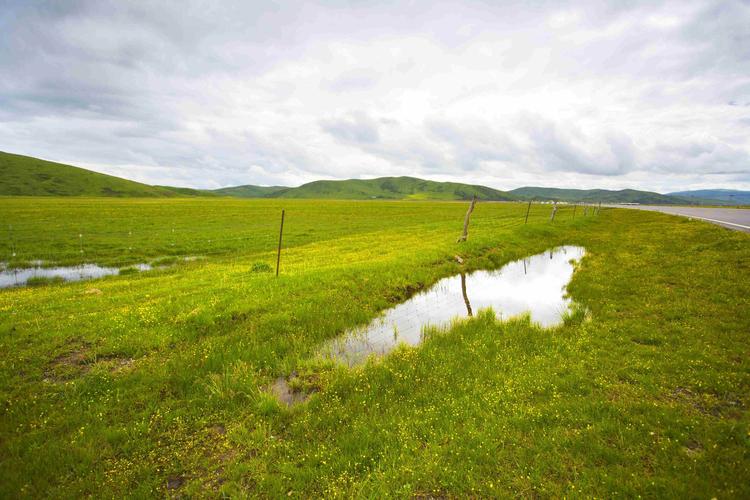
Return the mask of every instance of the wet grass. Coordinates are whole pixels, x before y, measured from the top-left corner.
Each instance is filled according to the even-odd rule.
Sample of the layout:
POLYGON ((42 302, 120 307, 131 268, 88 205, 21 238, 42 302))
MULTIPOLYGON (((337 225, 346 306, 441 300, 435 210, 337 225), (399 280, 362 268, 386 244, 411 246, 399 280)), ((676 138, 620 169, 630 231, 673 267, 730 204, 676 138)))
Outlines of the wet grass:
POLYGON ((34 276, 30 278, 26 281, 26 286, 32 287, 45 286, 55 284, 62 284, 65 280, 61 277, 34 276))
POLYGON ((75 256, 77 240, 64 244, 65 220, 75 220, 92 239, 86 250, 106 264, 120 260, 123 249, 134 248, 131 264, 163 256, 208 255, 151 272, 55 286, 0 291, 0 495, 4 497, 138 496, 367 496, 595 496, 748 497, 750 347, 750 236, 699 222, 640 211, 603 210, 598 217, 575 217, 563 207, 549 225, 549 207, 535 207, 528 225, 523 226, 524 204, 478 204, 467 243, 455 244, 466 205, 451 203, 391 203, 288 201, 281 277, 274 278, 276 232, 277 201, 195 200, 37 200, 0 199, 1 218, 41 232, 50 220, 62 221, 35 245, 17 244, 25 259, 75 256), (541 330, 522 318, 500 323, 486 312, 443 331, 433 330, 419 348, 399 348, 390 355, 351 370, 314 357, 321 344, 351 327, 367 323, 378 312, 459 269, 453 255, 464 256, 466 268, 492 267, 563 244, 582 245, 588 250, 569 288, 578 306, 557 329, 541 330), (218 241, 234 235, 247 214, 267 214, 269 236, 213 248, 176 230, 173 242, 143 235, 138 246, 116 238, 103 214, 142 224, 142 231, 171 219, 176 228, 199 227, 218 241), (287 406, 266 390, 284 376, 291 390, 310 396, 306 402, 287 406))

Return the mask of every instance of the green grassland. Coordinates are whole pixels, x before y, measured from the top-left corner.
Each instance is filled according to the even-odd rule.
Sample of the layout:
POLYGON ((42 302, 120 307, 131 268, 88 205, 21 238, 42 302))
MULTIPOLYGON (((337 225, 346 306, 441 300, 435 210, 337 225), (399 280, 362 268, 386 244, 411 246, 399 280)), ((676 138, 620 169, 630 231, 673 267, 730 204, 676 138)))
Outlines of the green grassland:
POLYGON ((0 290, 0 497, 304 497, 563 497, 749 497, 750 461, 750 236, 700 222, 649 212, 609 209, 584 217, 563 206, 550 224, 550 206, 533 205, 529 223, 524 225, 525 203, 479 203, 473 215, 468 242, 457 244, 466 203, 316 201, 312 200, 1 198, 0 219, 14 226, 0 260, 91 261, 124 265, 172 256, 206 256, 154 271, 85 282, 0 290), (420 289, 461 269, 453 255, 464 256, 466 269, 491 267, 562 244, 582 245, 588 249, 568 289, 580 308, 559 327, 543 331, 523 317, 501 322, 487 312, 428 334, 425 342, 351 369, 321 360, 316 354, 325 342, 420 289), (288 408, 264 390, 278 377, 296 373, 295 387, 312 394, 307 402, 288 408), (274 265, 280 209, 287 210, 280 277, 264 270, 274 265))

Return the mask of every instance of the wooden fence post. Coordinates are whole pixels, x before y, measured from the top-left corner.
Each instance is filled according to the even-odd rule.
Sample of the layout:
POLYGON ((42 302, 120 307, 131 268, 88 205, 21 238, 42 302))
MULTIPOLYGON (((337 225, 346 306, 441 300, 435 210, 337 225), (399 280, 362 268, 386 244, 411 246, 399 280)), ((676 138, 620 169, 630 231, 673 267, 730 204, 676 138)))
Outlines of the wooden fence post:
POLYGON ((276 273, 277 278, 279 274, 280 256, 282 244, 283 229, 284 223, 284 218, 285 212, 282 208, 281 221, 279 239, 277 254, 276 273))
POLYGON ((529 214, 532 201, 530 200, 529 200, 527 208, 526 217, 525 215, 525 220, 524 224, 526 224, 528 221, 529 214))
POLYGON ((474 195, 471 202, 466 214, 464 222, 462 235, 457 239, 457 243, 459 242, 466 241, 468 237, 468 228, 470 220, 470 217, 474 209, 477 200, 476 195, 474 195))

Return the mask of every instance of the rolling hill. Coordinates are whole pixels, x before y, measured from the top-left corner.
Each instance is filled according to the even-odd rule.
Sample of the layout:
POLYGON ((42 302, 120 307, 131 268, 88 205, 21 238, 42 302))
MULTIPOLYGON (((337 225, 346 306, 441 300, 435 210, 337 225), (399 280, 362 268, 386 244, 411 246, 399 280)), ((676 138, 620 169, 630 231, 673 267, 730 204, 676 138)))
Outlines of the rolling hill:
POLYGON ((750 204, 750 191, 733 190, 725 189, 707 189, 701 190, 684 191, 669 193, 669 195, 694 200, 697 202, 733 205, 746 205, 750 204))
POLYGON ((750 191, 708 190, 679 192, 666 195, 652 192, 627 189, 617 191, 597 189, 588 190, 535 187, 525 187, 506 192, 484 186, 449 182, 439 182, 410 177, 385 177, 373 179, 327 180, 314 181, 297 187, 242 185, 211 190, 149 185, 68 165, 0 151, 0 195, 15 196, 168 197, 201 196, 224 196, 244 198, 290 198, 368 200, 372 199, 391 200, 467 200, 475 196, 486 201, 512 201, 523 200, 604 203, 677 204, 750 204, 750 191))
POLYGON ((383 177, 368 180, 355 179, 336 181, 316 181, 294 188, 290 188, 272 193, 269 197, 288 198, 350 199, 428 200, 463 200, 470 199, 475 195, 481 200, 508 201, 516 199, 505 192, 482 186, 457 183, 432 181, 409 177, 383 177))
POLYGON ((488 187, 455 183, 445 183, 406 177, 387 177, 378 179, 333 181, 316 181, 297 187, 243 185, 212 190, 202 190, 164 186, 152 186, 73 166, 10 153, 0 152, 0 195, 19 196, 76 196, 139 197, 216 196, 227 196, 247 198, 313 198, 336 199, 394 199, 455 200, 469 199, 474 195, 485 200, 513 200, 505 193, 488 187))
POLYGON ((572 202, 632 203, 645 204, 690 204, 691 201, 674 196, 664 195, 653 192, 628 189, 615 191, 611 190, 595 189, 586 190, 533 187, 523 187, 507 192, 519 199, 540 201, 545 200, 572 202))
POLYGON ((280 191, 291 189, 283 186, 268 186, 246 185, 242 185, 240 186, 229 187, 212 190, 210 192, 220 196, 227 196, 243 198, 260 198, 269 197, 280 191))
POLYGON ((171 188, 152 186, 68 165, 15 154, 0 152, 0 195, 33 196, 72 196, 143 197, 166 197, 183 196, 188 193, 179 193, 171 188))

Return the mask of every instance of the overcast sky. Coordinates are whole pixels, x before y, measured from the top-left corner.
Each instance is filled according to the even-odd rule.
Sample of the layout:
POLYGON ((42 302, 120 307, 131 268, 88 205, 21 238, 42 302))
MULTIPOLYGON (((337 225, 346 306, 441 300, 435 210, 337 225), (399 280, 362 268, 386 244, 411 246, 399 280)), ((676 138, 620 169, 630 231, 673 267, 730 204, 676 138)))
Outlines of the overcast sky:
POLYGON ((148 183, 208 188, 242 184, 297 185, 311 180, 401 175, 484 184, 503 190, 528 185, 591 188, 639 188, 659 191, 711 187, 750 189, 750 1, 610 2, 511 2, 284 2, 276 4, 248 1, 0 1, 0 150, 65 162, 148 183))

